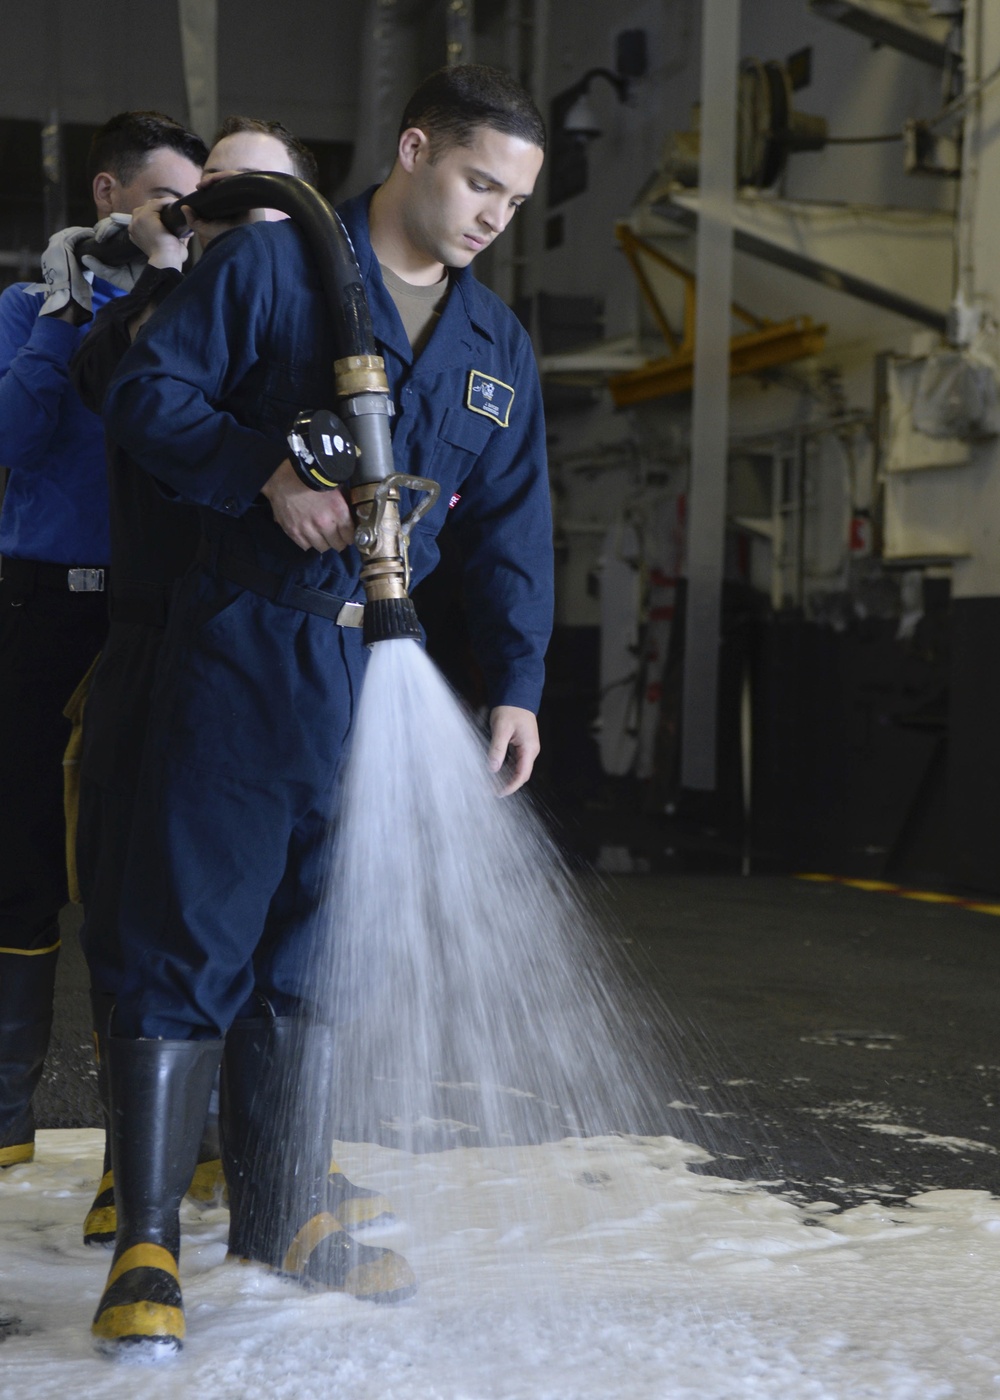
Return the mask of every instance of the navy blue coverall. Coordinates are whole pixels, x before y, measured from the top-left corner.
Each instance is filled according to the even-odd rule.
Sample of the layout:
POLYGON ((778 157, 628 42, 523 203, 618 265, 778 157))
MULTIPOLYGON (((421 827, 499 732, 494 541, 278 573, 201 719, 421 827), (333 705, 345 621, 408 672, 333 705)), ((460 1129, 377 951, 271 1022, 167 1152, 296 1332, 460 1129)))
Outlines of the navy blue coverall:
MULTIPOLYGON (((134 805, 157 663, 173 588, 197 554, 200 532, 197 508, 166 498, 153 479, 117 451, 108 453, 107 477, 111 559, 110 626, 87 692, 80 761, 79 815, 76 856, 85 916, 79 934, 95 994, 113 999, 121 976, 118 929, 122 882, 131 838, 134 805)), ((100 416, 107 387, 131 343, 130 322, 150 307, 157 307, 183 279, 178 269, 146 267, 132 290, 102 308, 70 364, 70 376, 84 405, 100 416)))
MULTIPOLYGON (((107 393, 108 435, 169 491, 202 507, 202 562, 183 579, 171 609, 143 767, 120 925, 127 970, 117 999, 116 1035, 215 1039, 263 993, 280 1016, 312 1011, 306 976, 324 872, 336 778, 365 667, 361 631, 328 620, 231 580, 234 574, 306 586, 362 602, 357 551, 302 552, 279 528, 259 490, 288 454, 284 437, 300 408, 334 405, 332 367, 338 348, 313 262, 293 222, 252 224, 217 237, 194 272, 144 328, 107 393)), ((467 270, 454 271, 443 315, 416 363, 370 245, 367 221, 369 192, 339 210, 354 243, 396 409, 393 432, 395 469, 439 481, 441 498, 414 532, 410 552, 415 582, 438 560, 435 537, 448 517, 461 551, 473 646, 486 680, 488 704, 538 709, 552 613, 552 542, 540 388, 530 343, 514 315, 467 270)))

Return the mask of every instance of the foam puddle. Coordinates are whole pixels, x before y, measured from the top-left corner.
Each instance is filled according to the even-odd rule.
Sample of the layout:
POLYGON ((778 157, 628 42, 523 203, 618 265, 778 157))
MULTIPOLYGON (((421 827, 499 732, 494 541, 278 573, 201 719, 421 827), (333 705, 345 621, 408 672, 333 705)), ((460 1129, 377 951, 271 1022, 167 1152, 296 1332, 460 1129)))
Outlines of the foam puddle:
POLYGON ((225 1263, 226 1213, 197 1214, 186 1204, 181 1266, 188 1320, 188 1343, 175 1361, 140 1370, 107 1362, 92 1353, 87 1327, 106 1274, 107 1254, 83 1247, 79 1230, 100 1170, 100 1133, 77 1130, 40 1132, 36 1162, 0 1172, 0 1377, 10 1400, 209 1397, 218 1400, 555 1400, 856 1400, 975 1400, 1000 1394, 1000 1354, 995 1299, 1000 1260, 1000 1202, 984 1192, 938 1191, 919 1195, 904 1209, 865 1205, 838 1215, 818 1201, 805 1208, 756 1186, 688 1171, 707 1154, 673 1138, 597 1139, 508 1148, 465 1148, 414 1156, 384 1147, 337 1144, 337 1156, 350 1175, 395 1196, 402 1187, 421 1204, 414 1218, 377 1235, 378 1241, 404 1249, 420 1276, 421 1290, 413 1301, 391 1310, 333 1295, 310 1295, 256 1269, 225 1263))

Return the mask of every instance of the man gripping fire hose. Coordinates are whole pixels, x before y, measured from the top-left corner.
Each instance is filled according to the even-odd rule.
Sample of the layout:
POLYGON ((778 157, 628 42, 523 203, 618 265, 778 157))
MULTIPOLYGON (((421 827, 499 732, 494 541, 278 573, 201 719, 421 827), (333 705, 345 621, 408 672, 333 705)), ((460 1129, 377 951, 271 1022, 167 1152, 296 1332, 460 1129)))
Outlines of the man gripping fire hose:
MULTIPOLYGON (((190 1177, 207 1095, 223 1056, 222 1139, 231 1199, 230 1250, 316 1285, 389 1302, 409 1295, 416 1283, 400 1256, 358 1245, 325 1208, 331 1125, 319 1112, 307 1136, 283 1141, 288 1083, 297 1056, 305 1052, 336 1069, 332 1037, 306 977, 325 867, 334 784, 364 670, 364 638, 356 625, 363 596, 352 515, 340 490, 313 491, 286 438, 300 411, 333 407, 334 328, 301 232, 290 222, 252 225, 223 234, 141 333, 108 392, 106 420, 111 438, 171 494, 199 506, 203 536, 199 564, 183 581, 171 607, 145 754, 120 922, 125 971, 109 1042, 119 1229, 115 1261, 92 1329, 102 1350, 166 1352, 180 1347, 184 1326, 177 1272, 178 1204, 190 1177)), ((490 763, 498 771, 509 749, 513 764, 506 791, 527 780, 538 746, 536 722, 552 608, 552 544, 540 389, 529 341, 511 312, 473 279, 468 264, 500 233, 533 189, 543 159, 543 123, 526 93, 501 72, 471 65, 441 70, 419 88, 404 112, 396 163, 385 184, 339 209, 360 267, 394 414, 392 443, 396 472, 440 483, 441 497, 411 532, 409 560, 415 582, 437 561, 436 535, 446 520, 461 550, 474 644, 493 706, 490 763)), ((418 733, 387 736, 387 746, 421 742, 418 733)))

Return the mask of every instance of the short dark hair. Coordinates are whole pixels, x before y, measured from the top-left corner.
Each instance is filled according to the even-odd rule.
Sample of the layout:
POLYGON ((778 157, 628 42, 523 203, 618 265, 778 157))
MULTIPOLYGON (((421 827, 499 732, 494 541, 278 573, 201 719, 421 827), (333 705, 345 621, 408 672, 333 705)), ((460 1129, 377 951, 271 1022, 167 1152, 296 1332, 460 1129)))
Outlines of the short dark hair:
POLYGON ((208 149, 198 135, 166 115, 156 111, 136 110, 118 113, 97 129, 92 138, 88 158, 88 173, 91 180, 102 171, 112 174, 121 184, 128 185, 134 180, 152 152, 165 147, 172 149, 199 167, 203 167, 208 149))
POLYGON ((546 142, 544 122, 529 93, 513 78, 502 70, 484 65, 470 64, 440 68, 422 82, 406 104, 398 134, 412 127, 424 130, 430 140, 432 160, 446 147, 472 145, 477 129, 484 126, 521 139, 544 150, 546 142))
POLYGON ((244 132, 268 135, 274 137, 284 145, 292 161, 295 175, 310 184, 316 186, 319 178, 318 164, 311 150, 280 122, 260 120, 232 114, 224 120, 212 142, 213 146, 226 137, 244 132))

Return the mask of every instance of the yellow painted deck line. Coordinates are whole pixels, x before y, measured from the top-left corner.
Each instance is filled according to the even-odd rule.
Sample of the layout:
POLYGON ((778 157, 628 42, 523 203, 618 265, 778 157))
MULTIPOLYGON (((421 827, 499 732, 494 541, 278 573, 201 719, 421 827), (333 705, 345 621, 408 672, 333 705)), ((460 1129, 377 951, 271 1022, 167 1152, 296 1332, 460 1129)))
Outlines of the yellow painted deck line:
POLYGON ((833 883, 869 892, 886 893, 918 902, 954 906, 989 915, 1000 917, 1000 903, 986 902, 971 898, 965 898, 936 891, 914 890, 886 881, 840 876, 822 872, 800 872, 792 878, 817 883, 833 883))
POLYGON ((922 891, 901 889, 897 892, 901 897, 928 903, 946 904, 963 906, 967 902, 959 897, 931 891, 922 891))

